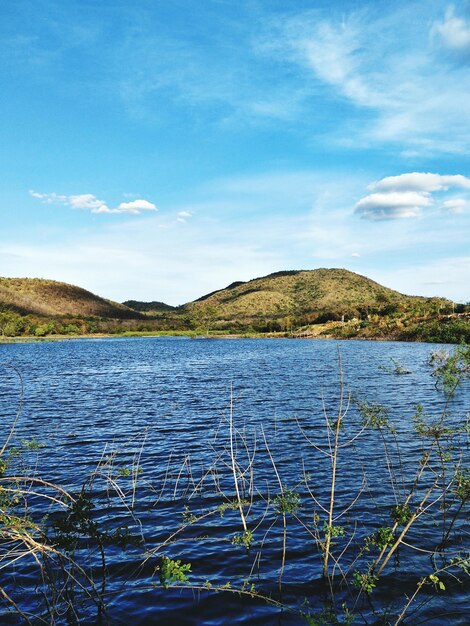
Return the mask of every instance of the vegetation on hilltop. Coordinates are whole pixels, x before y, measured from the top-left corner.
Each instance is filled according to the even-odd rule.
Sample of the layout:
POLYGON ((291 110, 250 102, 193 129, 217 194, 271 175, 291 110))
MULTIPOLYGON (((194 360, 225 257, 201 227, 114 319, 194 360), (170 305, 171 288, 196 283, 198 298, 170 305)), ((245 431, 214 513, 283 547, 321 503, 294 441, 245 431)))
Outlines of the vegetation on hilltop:
POLYGON ((127 330, 129 326, 133 328, 140 320, 145 319, 142 314, 121 304, 104 299, 76 286, 61 282, 51 280, 23 278, 0 278, 0 337, 31 336, 41 337, 51 335, 72 335, 94 333, 104 333, 127 330))
POLYGON ((101 298, 82 288, 62 282, 35 278, 0 278, 0 309, 7 309, 22 315, 36 315, 49 317, 70 315, 88 317, 98 317, 122 319, 130 319, 140 317, 137 313, 124 305, 101 298))
POLYGON ((79 287, 49 280, 0 278, 0 337, 92 334, 165 333, 225 334, 280 333, 285 336, 304 337, 386 339, 455 343, 470 341, 469 306, 455 305, 447 299, 407 296, 383 286, 363 276, 341 269, 318 269, 307 271, 283 271, 245 282, 238 281, 182 306, 172 307, 160 301, 144 302, 129 300, 121 304, 102 299, 79 287))
POLYGON ((213 329, 236 328, 252 328, 259 331, 288 331, 313 324, 354 319, 368 319, 374 315, 382 317, 408 312, 414 316, 452 312, 452 302, 443 298, 428 298, 404 295, 381 285, 365 277, 343 269, 316 269, 318 270, 279 272, 243 283, 234 283, 225 289, 214 292, 192 303, 185 305, 185 309, 196 318, 210 317, 213 329))
POLYGON ((150 315, 157 315, 161 313, 175 310, 177 308, 162 302, 158 301, 153 301, 147 302, 132 300, 128 300, 122 303, 125 306, 136 311, 150 315))

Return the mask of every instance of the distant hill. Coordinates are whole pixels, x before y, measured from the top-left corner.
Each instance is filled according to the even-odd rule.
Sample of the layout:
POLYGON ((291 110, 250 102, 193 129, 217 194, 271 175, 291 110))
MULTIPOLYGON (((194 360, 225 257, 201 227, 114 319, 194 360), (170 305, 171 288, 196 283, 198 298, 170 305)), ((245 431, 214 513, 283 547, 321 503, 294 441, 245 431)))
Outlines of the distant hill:
POLYGON ((450 304, 448 300, 440 298, 427 298, 416 296, 407 296, 379 284, 363 276, 344 269, 317 269, 304 271, 282 271, 248 281, 233 283, 226 288, 211 293, 185 305, 185 309, 197 317, 210 318, 214 328, 226 326, 251 326, 258 328, 281 321, 286 326, 289 322, 282 318, 289 318, 297 324, 309 324, 323 321, 349 319, 353 317, 363 317, 373 313, 388 314, 401 310, 435 306, 436 310, 450 304))
POLYGON ((35 315, 45 317, 56 317, 70 315, 75 316, 109 318, 114 319, 130 319, 143 318, 141 314, 121 304, 104 299, 76 286, 51 280, 32 278, 0 278, 0 310, 8 310, 23 315, 35 315))
POLYGON ((24 278, 0 278, 0 338, 20 336, 51 336, 55 335, 175 332, 202 334, 279 333, 283 336, 387 339, 457 343, 463 340, 470 342, 470 313, 465 305, 454 305, 450 300, 405 295, 381 285, 365 277, 343 269, 285 270, 245 282, 238 281, 182 306, 174 307, 159 301, 143 302, 129 300, 122 304, 103 299, 77 286, 51 280, 24 278))
POLYGON ((177 308, 176 307, 157 301, 146 302, 133 300, 128 300, 122 303, 125 306, 137 311, 151 315, 173 311, 177 308))

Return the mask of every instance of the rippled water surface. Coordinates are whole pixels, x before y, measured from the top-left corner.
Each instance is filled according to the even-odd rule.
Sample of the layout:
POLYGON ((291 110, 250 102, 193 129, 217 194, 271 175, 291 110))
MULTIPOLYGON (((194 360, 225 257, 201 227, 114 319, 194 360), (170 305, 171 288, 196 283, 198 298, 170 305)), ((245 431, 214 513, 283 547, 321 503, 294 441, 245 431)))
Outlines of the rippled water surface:
MULTIPOLYGON (((136 541, 125 549, 106 544, 106 585, 102 588, 108 614, 99 616, 92 602, 83 601, 82 614, 55 616, 56 623, 165 624, 306 624, 305 614, 317 615, 315 624, 344 622, 317 621, 328 609, 328 592, 321 577, 321 551, 313 535, 322 527, 329 502, 331 476, 326 419, 334 426, 341 400, 346 414, 338 463, 335 510, 337 526, 345 533, 335 541, 336 578, 360 565, 353 560, 363 552, 364 536, 390 524, 389 513, 413 482, 424 448, 414 433, 412 418, 421 402, 430 420, 447 411, 452 425, 463 427, 470 393, 464 386, 448 408, 426 361, 437 346, 422 344, 288 340, 192 340, 184 338, 139 338, 0 345, 0 361, 15 366, 23 379, 24 399, 12 446, 36 440, 42 447, 30 446, 23 459, 31 472, 76 494, 94 471, 94 480, 86 485, 94 503, 93 520, 103 529, 127 528, 136 541), (367 428, 362 435, 357 400, 387 406, 401 449, 398 457, 391 438, 388 458, 379 432, 367 428), (191 564, 188 583, 195 589, 160 588, 161 556, 191 564), (240 544, 244 525, 235 505, 236 485, 245 501, 246 524, 253 536, 249 550, 240 544), (212 589, 229 585, 269 596, 276 604, 242 594, 212 589), (287 492, 296 498, 295 510, 283 515, 277 497, 287 492), (399 375, 393 372, 398 365, 410 373, 399 375), (358 436, 346 447, 347 439, 358 436)), ((407 542, 391 560, 373 594, 356 602, 344 587, 338 593, 339 608, 347 598, 356 624, 395 623, 377 616, 388 611, 396 617, 421 579, 445 562, 421 551, 439 544, 443 530, 441 500, 426 511, 407 536, 407 542)), ((438 593, 427 583, 411 607, 408 624, 469 624, 468 586, 445 581, 446 590, 438 593)), ((0 570, 0 584, 18 597, 26 610, 52 624, 39 594, 45 589, 33 560, 22 557, 15 566, 0 570)), ((3 368, 0 373, 0 404, 3 442, 17 411, 20 387, 15 369, 3 368)), ((468 529, 464 521, 454 523, 450 549, 454 555, 468 549, 468 529)), ((102 579, 101 556, 90 548, 82 551, 83 566, 102 579)), ((39 499, 32 509, 33 518, 48 512, 52 520, 58 511, 39 499)), ((4 605, 0 622, 13 624, 25 621, 4 605)), ((462 427, 456 440, 468 465, 468 450, 462 427)), ((450 486, 443 500, 453 498, 450 486)))

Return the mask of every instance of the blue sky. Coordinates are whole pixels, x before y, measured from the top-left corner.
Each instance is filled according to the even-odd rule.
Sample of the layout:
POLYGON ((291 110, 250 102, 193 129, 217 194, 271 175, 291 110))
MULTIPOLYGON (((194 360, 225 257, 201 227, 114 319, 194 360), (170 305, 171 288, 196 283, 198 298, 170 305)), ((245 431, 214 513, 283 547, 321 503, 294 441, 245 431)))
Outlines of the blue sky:
POLYGON ((0 185, 1 216, 0 275, 42 277, 74 283, 114 300, 136 299, 183 303, 237 280, 246 280, 278 270, 344 267, 408 294, 446 296, 457 301, 470 301, 470 3, 427 0, 419 2, 268 0, 3 0, 1 14, 0 185))

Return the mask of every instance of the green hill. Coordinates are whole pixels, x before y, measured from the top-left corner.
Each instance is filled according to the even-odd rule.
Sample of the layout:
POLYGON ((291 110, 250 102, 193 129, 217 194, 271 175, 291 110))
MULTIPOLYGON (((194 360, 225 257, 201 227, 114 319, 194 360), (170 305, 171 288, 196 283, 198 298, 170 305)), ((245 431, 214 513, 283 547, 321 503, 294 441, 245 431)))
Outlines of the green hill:
POLYGON ((238 281, 182 306, 172 307, 159 301, 143 302, 129 300, 122 304, 103 299, 77 286, 50 280, 23 278, 0 278, 0 337, 35 336, 141 333, 189 333, 195 334, 280 333, 284 336, 388 339, 450 342, 470 341, 470 313, 465 305, 454 306, 452 302, 443 298, 428 298, 404 295, 381 285, 365 277, 343 269, 317 269, 306 271, 283 271, 245 282, 238 281))
POLYGON ((147 302, 132 300, 128 300, 124 302, 123 301, 123 305, 132 309, 148 315, 157 315, 162 313, 166 313, 170 311, 175 311, 177 307, 172 306, 159 301, 153 301, 147 302))
POLYGON ((365 277, 343 269, 317 269, 306 271, 292 271, 278 272, 246 282, 236 282, 221 290, 211 293, 183 307, 196 318, 201 318, 202 325, 210 323, 213 328, 250 327, 259 330, 284 330, 289 327, 306 325, 334 320, 348 320, 354 318, 365 318, 373 314, 390 315, 399 312, 412 311, 416 314, 433 309, 436 313, 451 306, 451 302, 442 298, 430 298, 407 296, 379 284, 365 277))
POLYGON ((58 317, 69 316, 94 317, 116 319, 131 319, 142 318, 141 314, 121 304, 104 299, 76 286, 56 281, 33 278, 0 278, 0 311, 10 311, 23 315, 33 315, 43 317, 58 317))

